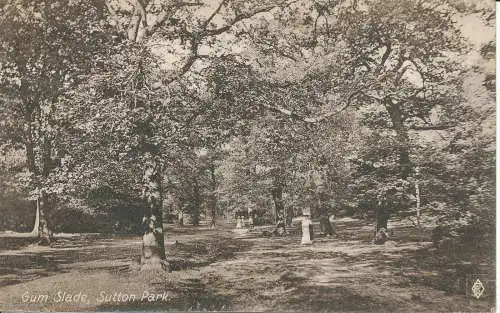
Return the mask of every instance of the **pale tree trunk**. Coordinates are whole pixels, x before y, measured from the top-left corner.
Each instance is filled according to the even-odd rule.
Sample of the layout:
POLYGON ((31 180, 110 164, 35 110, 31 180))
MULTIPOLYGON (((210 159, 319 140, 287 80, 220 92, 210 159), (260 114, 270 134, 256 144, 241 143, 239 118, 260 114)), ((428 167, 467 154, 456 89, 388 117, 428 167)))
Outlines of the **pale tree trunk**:
POLYGON ((184 226, 183 212, 181 209, 178 213, 178 222, 179 226, 184 226))
POLYGON ((38 198, 36 201, 35 199, 36 205, 36 212, 34 226, 31 232, 31 236, 36 237, 40 236, 39 235, 40 219, 40 202, 38 198))
POLYGON ((145 228, 145 232, 143 236, 143 243, 141 261, 141 270, 159 269, 163 269, 166 264, 165 247, 163 230, 162 197, 162 172, 160 163, 156 160, 152 160, 147 164, 144 176, 144 186, 143 195, 147 200, 149 207, 148 215, 144 217, 143 221, 145 228))
POLYGON ((215 228, 216 224, 217 206, 217 196, 216 191, 217 185, 215 173, 215 167, 213 163, 212 163, 210 167, 211 182, 211 186, 210 203, 211 220, 210 224, 211 228, 215 228))
POLYGON ((416 178, 415 183, 415 187, 416 207, 416 224, 420 234, 420 241, 422 242, 424 239, 424 234, 421 223, 421 202, 420 187, 418 178, 419 176, 419 168, 415 166, 415 174, 416 178))
POLYGON ((147 26, 147 20, 146 7, 149 1, 147 0, 135 0, 135 9, 133 14, 129 23, 128 32, 128 39, 131 41, 135 41, 137 42, 141 40, 145 34, 147 26))
POLYGON ((417 227, 420 228, 421 226, 421 217, 420 204, 421 206, 420 199, 420 190, 418 180, 415 184, 416 203, 416 215, 417 227))
MULTIPOLYGON (((148 270, 165 269, 167 264, 166 260, 163 227, 163 195, 162 178, 163 174, 161 165, 157 155, 146 152, 147 159, 143 179, 143 196, 147 201, 149 209, 147 215, 143 217, 143 222, 144 230, 141 259, 141 270, 148 270)), ((129 40, 133 42, 137 42, 141 41, 145 33, 147 25, 147 20, 146 7, 149 0, 135 0, 135 8, 130 20, 127 35, 129 40)), ((137 87, 140 88, 146 82, 140 81, 137 87)), ((151 148, 156 152, 154 145, 146 144, 151 148)), ((149 138, 143 138, 147 142, 149 138)))
POLYGON ((48 245, 52 242, 53 234, 48 225, 47 220, 45 214, 46 210, 43 209, 49 207, 49 200, 48 196, 44 193, 43 192, 39 202, 39 206, 38 210, 39 214, 39 221, 38 230, 39 244, 44 245, 48 245))

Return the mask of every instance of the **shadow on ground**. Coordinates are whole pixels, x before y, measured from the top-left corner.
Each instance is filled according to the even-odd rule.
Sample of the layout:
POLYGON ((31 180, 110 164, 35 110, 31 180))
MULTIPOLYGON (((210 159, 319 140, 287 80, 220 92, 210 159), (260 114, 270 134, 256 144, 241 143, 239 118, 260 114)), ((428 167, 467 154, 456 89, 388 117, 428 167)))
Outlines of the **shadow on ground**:
POLYGON ((123 263, 131 262, 129 261, 138 255, 140 247, 133 247, 129 246, 121 247, 83 247, 67 249, 53 249, 42 251, 28 251, 11 255, 0 255, 0 276, 3 276, 0 282, 0 287, 15 284, 22 283, 44 277, 65 273, 73 269, 85 271, 92 271, 98 269, 106 269, 113 272, 124 270, 123 263), (101 261, 108 264, 102 265, 95 261, 101 261))
POLYGON ((307 286, 307 288, 303 287, 303 291, 296 293, 291 299, 285 299, 286 304, 283 306, 291 310, 318 312, 345 311, 361 311, 368 312, 383 311, 387 312, 394 311, 396 307, 390 303, 380 301, 382 300, 371 296, 361 295, 349 288, 342 286, 329 287, 327 286, 307 286))
MULTIPOLYGON (((448 288, 465 277, 464 273, 482 273, 484 267, 494 270, 487 256, 455 248, 450 258, 437 247, 408 240, 407 236, 414 238, 417 234, 412 230, 398 232, 398 242, 386 246, 373 245, 366 240, 372 229, 362 221, 340 224, 337 237, 317 237, 312 246, 302 246, 298 235, 279 237, 242 236, 226 229, 198 231, 192 228, 170 233, 166 251, 171 271, 158 273, 145 279, 144 273, 129 265, 140 258, 140 237, 107 238, 85 241, 73 239, 57 242, 57 248, 11 251, 0 255, 0 278, 8 277, 7 284, 17 284, 1 289, 12 297, 16 296, 25 281, 32 288, 47 290, 52 285, 45 282, 57 283, 59 287, 78 292, 80 287, 97 293, 125 290, 139 294, 146 290, 157 293, 167 293, 167 301, 138 300, 129 302, 94 303, 86 309, 105 311, 128 310, 174 311, 299 311, 304 312, 361 311, 489 311, 493 302, 486 300, 472 302, 464 295, 462 286, 448 288), (73 283, 80 277, 86 282, 82 285, 73 283)), ((482 246, 480 251, 492 251, 482 246)))
POLYGON ((157 286, 154 292, 161 293, 166 292, 166 300, 154 301, 148 301, 148 299, 117 303, 105 303, 100 305, 95 308, 96 311, 163 311, 171 310, 178 311, 229 311, 233 309, 232 303, 233 301, 230 297, 216 293, 213 289, 199 278, 186 278, 177 281, 171 284, 167 283, 163 286, 157 286))
POLYGON ((188 269, 206 266, 214 262, 230 260, 235 258, 237 252, 242 252, 250 250, 254 244, 250 241, 244 241, 233 238, 221 237, 217 237, 204 240, 196 240, 198 241, 184 243, 178 242, 167 247, 167 258, 170 270, 175 271, 188 269))

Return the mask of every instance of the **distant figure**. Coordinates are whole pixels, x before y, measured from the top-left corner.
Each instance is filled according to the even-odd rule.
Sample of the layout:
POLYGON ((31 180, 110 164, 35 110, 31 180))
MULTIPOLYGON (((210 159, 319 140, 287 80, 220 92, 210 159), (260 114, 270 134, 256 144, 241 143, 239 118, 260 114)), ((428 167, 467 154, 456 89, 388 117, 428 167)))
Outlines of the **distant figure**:
POLYGON ((253 217, 252 215, 249 215, 249 226, 250 228, 254 228, 254 224, 253 217))
POLYGON ((335 214, 331 213, 328 218, 329 218, 329 221, 333 231, 333 235, 337 235, 336 231, 335 218, 336 218, 335 214))
POLYGON ((254 226, 254 220, 253 215, 254 217, 254 212, 252 208, 248 208, 248 220, 249 228, 253 228, 254 226))
POLYGON ((121 222, 117 220, 114 224, 113 227, 113 231, 114 233, 118 233, 119 232, 121 227, 120 223, 121 222))
POLYGON ((274 233, 281 236, 282 235, 284 235, 286 231, 286 222, 282 214, 278 214, 278 219, 274 233))
POLYGON ((333 236, 335 233, 333 226, 331 222, 334 218, 334 216, 332 220, 331 218, 332 214, 330 217, 324 216, 323 215, 320 219, 320 230, 324 235, 329 236, 333 236))
POLYGON ((330 223, 333 224, 335 220, 335 214, 330 214, 328 218, 329 218, 330 223))
POLYGON ((240 229, 243 228, 243 222, 242 224, 243 220, 242 217, 240 215, 236 215, 236 229, 240 229))
POLYGON ((387 241, 389 237, 386 229, 382 227, 377 233, 374 239, 374 244, 383 244, 387 241))
POLYGON ((311 215, 309 210, 305 210, 303 213, 302 222, 302 233, 301 244, 304 245, 308 245, 312 244, 312 240, 314 239, 313 226, 311 218, 311 215))

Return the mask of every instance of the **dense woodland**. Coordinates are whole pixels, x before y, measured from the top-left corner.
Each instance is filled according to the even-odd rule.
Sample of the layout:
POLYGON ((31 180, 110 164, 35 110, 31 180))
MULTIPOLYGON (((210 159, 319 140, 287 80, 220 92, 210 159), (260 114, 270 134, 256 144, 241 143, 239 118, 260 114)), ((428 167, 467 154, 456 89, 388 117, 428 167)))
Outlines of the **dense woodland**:
POLYGON ((118 232, 143 234, 142 217, 156 216, 156 226, 166 222, 199 224, 202 220, 217 225, 217 219, 233 219, 238 212, 255 211, 255 225, 274 224, 278 211, 294 218, 307 206, 315 218, 332 212, 339 216, 353 216, 373 221, 374 228, 386 228, 393 218, 409 219, 418 228, 423 223, 432 223, 438 238, 493 242, 495 223, 495 80, 494 8, 491 1, 395 0, 222 0, 50 1, 6 0, 0 1, 0 185, 0 228, 28 233, 33 228, 37 204, 41 215, 39 235, 49 241, 52 232, 118 232), (474 23, 476 34, 469 29, 474 23))

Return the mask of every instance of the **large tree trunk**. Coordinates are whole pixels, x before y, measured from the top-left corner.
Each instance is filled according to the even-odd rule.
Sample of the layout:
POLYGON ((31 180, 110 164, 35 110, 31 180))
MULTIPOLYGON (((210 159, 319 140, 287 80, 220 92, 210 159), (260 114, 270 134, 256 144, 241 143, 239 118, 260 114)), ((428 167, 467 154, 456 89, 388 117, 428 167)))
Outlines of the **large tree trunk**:
POLYGON ((408 132, 404 125, 402 113, 400 104, 393 101, 389 100, 386 104, 387 109, 392 121, 393 127, 397 135, 397 139, 399 147, 399 160, 400 172, 401 178, 406 179, 410 175, 411 169, 410 153, 408 132))
MULTIPOLYGON (((30 173, 36 178, 38 172, 36 164, 36 159, 34 149, 33 136, 33 132, 31 120, 31 113, 28 113, 25 118, 26 128, 25 138, 26 160, 27 166, 30 173)), ((34 227, 31 233, 34 236, 39 237, 40 235, 39 226, 40 228, 40 198, 32 202, 35 209, 35 220, 34 227)))
POLYGON ((35 200, 35 210, 36 210, 34 226, 31 232, 31 236, 36 237, 40 236, 39 235, 40 219, 40 202, 39 200, 35 200))
MULTIPOLYGON (((32 233, 40 239, 39 243, 43 245, 49 245, 52 240, 52 232, 47 221, 45 213, 48 211, 50 205, 49 200, 46 194, 42 193, 37 200, 34 200, 35 214, 35 224, 32 233)), ((35 145, 33 135, 33 113, 32 106, 26 106, 27 112, 25 118, 26 127, 25 130, 25 139, 26 161, 29 172, 33 174, 35 178, 35 186, 40 189, 40 183, 38 179, 40 172, 36 164, 35 145)), ((50 143, 45 136, 43 139, 42 154, 42 176, 47 177, 50 171, 51 159, 51 147, 50 143)))
POLYGON ((27 166, 30 172, 36 175, 37 174, 36 161, 34 149, 33 134, 33 130, 31 121, 31 117, 27 117, 25 121, 27 125, 26 126, 26 141, 25 145, 26 149, 26 156, 27 166))
POLYGON ((149 207, 149 213, 143 218, 144 230, 141 263, 141 270, 162 269, 166 263, 165 248, 163 229, 162 198, 162 189, 161 185, 162 181, 162 175, 161 166, 157 160, 152 160, 147 164, 144 176, 144 186, 143 195, 147 200, 149 207))
MULTIPOLYGON (((50 211, 51 202, 48 195, 43 191, 40 198, 40 228, 39 235, 40 239, 40 243, 45 245, 49 245, 52 240, 53 236, 52 237, 53 232, 50 228, 46 218, 45 213, 50 211)), ((50 171, 54 168, 54 163, 51 156, 52 148, 52 143, 50 139, 45 134, 42 139, 43 140, 42 153, 42 178, 45 179, 49 176, 50 171)))
MULTIPOLYGON (((396 133, 399 153, 400 178, 407 179, 411 172, 411 168, 410 153, 408 132, 404 125, 400 103, 387 99, 385 103, 386 109, 390 116, 393 128, 396 133)), ((387 230, 387 224, 391 214, 390 208, 382 203, 378 205, 376 213, 376 233, 383 228, 387 230)))
POLYGON ((45 213, 50 205, 49 198, 44 192, 40 198, 38 210, 39 214, 39 225, 38 230, 39 244, 44 245, 48 245, 52 242, 53 234, 48 225, 45 213))

